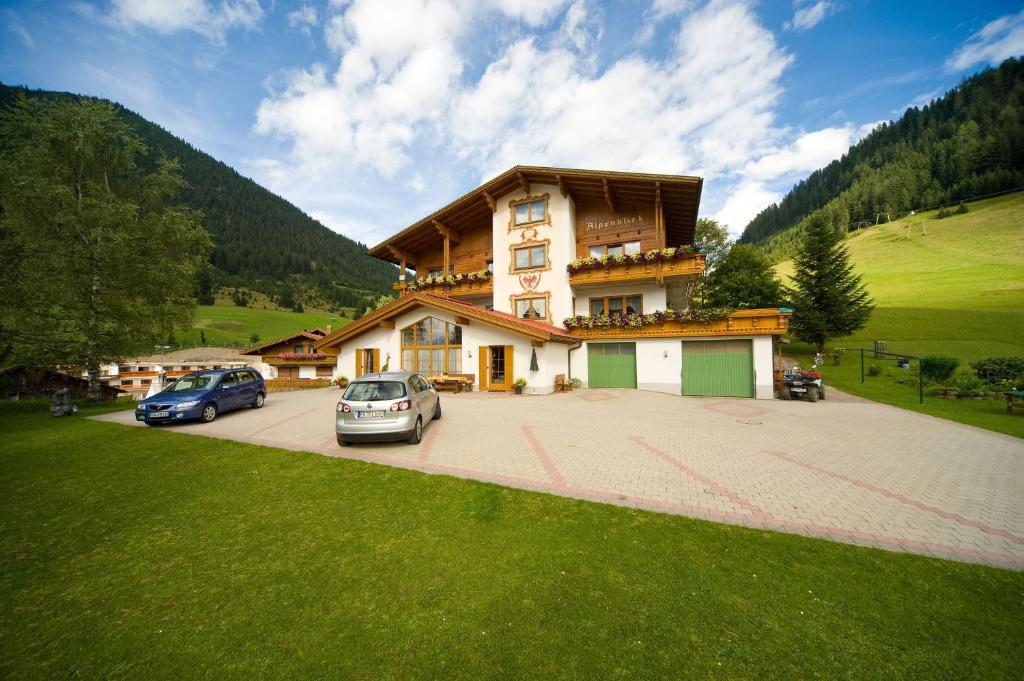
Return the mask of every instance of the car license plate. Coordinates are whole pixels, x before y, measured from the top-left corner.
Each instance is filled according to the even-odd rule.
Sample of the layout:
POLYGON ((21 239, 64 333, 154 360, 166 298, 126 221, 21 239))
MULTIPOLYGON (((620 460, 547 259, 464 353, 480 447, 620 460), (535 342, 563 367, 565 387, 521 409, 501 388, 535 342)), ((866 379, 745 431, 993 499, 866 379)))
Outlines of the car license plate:
POLYGON ((800 393, 808 391, 805 389, 807 388, 791 388, 791 391, 794 392, 800 393))
POLYGON ((356 419, 371 418, 382 418, 385 414, 385 410, 374 410, 372 411, 356 411, 356 419))
POLYGON ((169 411, 154 411, 149 413, 150 418, 163 418, 169 416, 169 411))

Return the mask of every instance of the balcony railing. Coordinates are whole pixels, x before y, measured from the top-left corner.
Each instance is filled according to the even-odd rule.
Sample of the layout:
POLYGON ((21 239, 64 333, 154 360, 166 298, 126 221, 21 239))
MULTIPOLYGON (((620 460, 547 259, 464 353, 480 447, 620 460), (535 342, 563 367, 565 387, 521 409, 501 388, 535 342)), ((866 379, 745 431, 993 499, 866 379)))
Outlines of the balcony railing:
POLYGON ((773 335, 782 335, 788 331, 790 312, 774 309, 753 309, 736 311, 725 318, 705 322, 700 320, 684 321, 670 320, 652 323, 642 323, 639 327, 605 326, 575 326, 568 331, 584 340, 601 339, 655 338, 725 336, 773 335))
POLYGON ((489 276, 481 279, 468 279, 464 278, 453 283, 444 282, 425 284, 415 284, 411 286, 406 282, 398 282, 393 286, 400 296, 412 291, 418 291, 446 297, 451 296, 461 297, 489 295, 493 294, 493 278, 489 276))
POLYGON ((570 271, 569 277, 571 286, 596 285, 650 279, 658 280, 668 278, 701 275, 705 268, 705 254, 695 253, 681 258, 657 262, 643 261, 638 263, 629 261, 619 263, 609 260, 607 264, 578 271, 570 271))

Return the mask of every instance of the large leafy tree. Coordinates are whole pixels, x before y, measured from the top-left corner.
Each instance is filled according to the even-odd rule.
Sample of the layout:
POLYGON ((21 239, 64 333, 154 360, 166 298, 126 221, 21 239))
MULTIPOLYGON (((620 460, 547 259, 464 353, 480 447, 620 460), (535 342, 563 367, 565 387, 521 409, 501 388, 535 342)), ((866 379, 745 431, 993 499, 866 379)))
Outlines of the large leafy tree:
POLYGON ((727 226, 712 218, 702 217, 697 220, 694 235, 694 247, 706 252, 705 264, 708 271, 712 270, 720 259, 728 253, 731 243, 727 226))
POLYGON ((716 308, 745 309, 778 307, 783 299, 782 285, 775 273, 768 258, 756 247, 736 243, 718 262, 716 267, 704 278, 702 295, 705 306, 716 308))
POLYGON ((176 161, 161 159, 148 171, 136 164, 147 148, 110 105, 93 101, 23 99, 2 114, 0 121, 0 257, 3 261, 0 304, 0 333, 12 359, 35 364, 78 366, 88 370, 91 397, 100 396, 99 366, 167 337, 175 326, 188 325, 193 310, 197 271, 204 266, 212 245, 196 211, 170 203, 184 185, 176 161))
POLYGON ((802 341, 815 345, 820 353, 828 339, 848 335, 863 327, 869 319, 874 305, 859 276, 855 274, 841 233, 836 231, 827 216, 818 211, 808 222, 804 236, 794 261, 795 272, 791 278, 794 285, 791 295, 791 303, 794 309, 791 325, 795 336, 802 341))

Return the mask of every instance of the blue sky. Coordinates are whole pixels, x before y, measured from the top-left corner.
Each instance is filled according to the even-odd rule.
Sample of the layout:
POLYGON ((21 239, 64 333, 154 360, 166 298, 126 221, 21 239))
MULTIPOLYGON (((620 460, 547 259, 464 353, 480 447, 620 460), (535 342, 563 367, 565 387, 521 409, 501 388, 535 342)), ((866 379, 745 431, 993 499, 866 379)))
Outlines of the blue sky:
POLYGON ((701 214, 721 218, 737 233, 752 216, 813 170, 837 157, 880 121, 896 119, 908 105, 923 104, 989 64, 1024 52, 1024 10, 1015 2, 884 2, 877 0, 803 0, 768 2, 673 0, 204 0, 8 1, 0 11, 0 79, 5 83, 95 95, 118 101, 290 200, 333 229, 372 245, 515 163, 702 175, 706 179, 701 214))

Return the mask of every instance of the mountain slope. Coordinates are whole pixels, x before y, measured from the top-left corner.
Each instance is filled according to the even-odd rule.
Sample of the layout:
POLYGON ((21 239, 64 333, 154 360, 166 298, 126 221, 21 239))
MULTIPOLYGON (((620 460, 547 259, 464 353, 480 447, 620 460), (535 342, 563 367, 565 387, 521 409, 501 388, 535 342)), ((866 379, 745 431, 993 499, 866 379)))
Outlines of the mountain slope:
MULTIPOLYGON (((162 155, 179 160, 189 186, 179 198, 181 202, 204 212, 203 224, 214 240, 214 250, 211 256, 213 286, 243 286, 280 298, 287 288, 297 299, 325 307, 362 306, 376 294, 389 292, 396 277, 394 267, 367 255, 366 246, 330 230, 290 203, 139 115, 115 103, 111 103, 140 136, 150 151, 142 164, 152 164, 162 155)), ((17 96, 78 99, 95 99, 73 94, 15 88, 0 84, 0 109, 10 106, 17 96)))
POLYGON ((897 122, 883 124, 850 149, 847 154, 797 184, 782 201, 763 210, 746 227, 740 241, 761 244, 774 235, 797 225, 815 210, 826 210, 838 230, 862 222, 874 222, 878 213, 889 213, 893 219, 907 212, 1024 186, 1024 62, 1011 58, 998 67, 980 72, 922 109, 910 108, 897 122))

